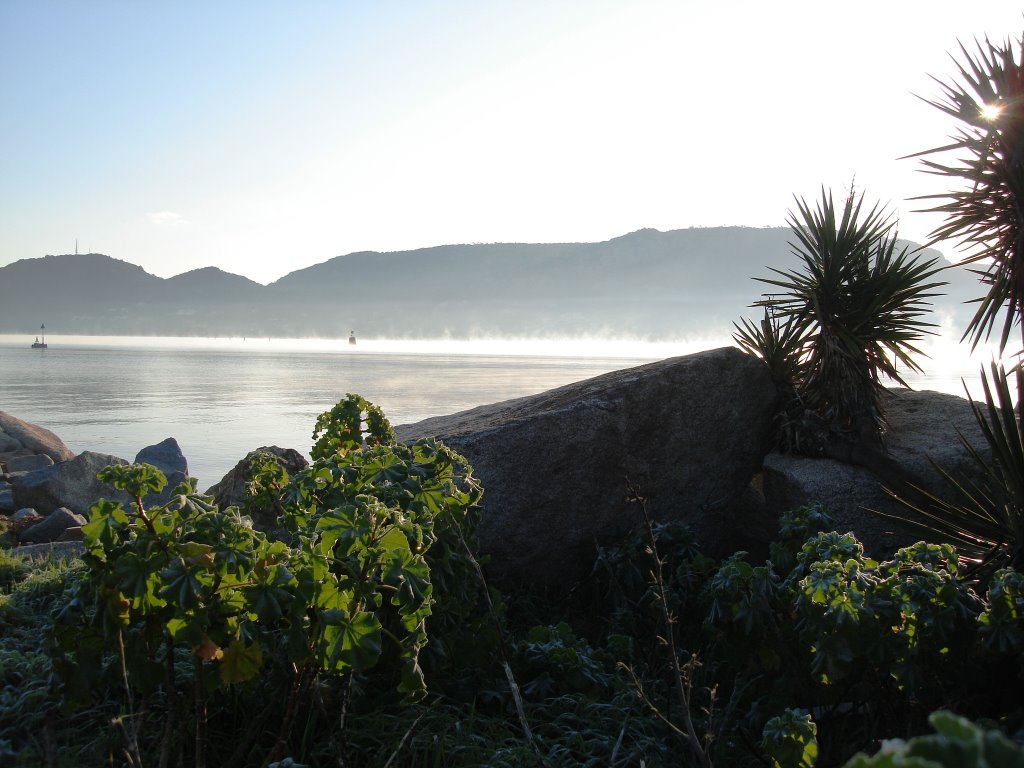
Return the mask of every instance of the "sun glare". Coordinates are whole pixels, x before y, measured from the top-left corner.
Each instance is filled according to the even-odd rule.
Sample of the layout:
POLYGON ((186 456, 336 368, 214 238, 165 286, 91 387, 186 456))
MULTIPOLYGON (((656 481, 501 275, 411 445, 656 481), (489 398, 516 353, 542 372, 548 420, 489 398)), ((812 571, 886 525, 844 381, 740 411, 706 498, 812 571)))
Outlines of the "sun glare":
POLYGON ((1001 104, 983 104, 980 109, 982 118, 989 122, 993 122, 999 117, 1002 112, 1003 108, 1001 104))

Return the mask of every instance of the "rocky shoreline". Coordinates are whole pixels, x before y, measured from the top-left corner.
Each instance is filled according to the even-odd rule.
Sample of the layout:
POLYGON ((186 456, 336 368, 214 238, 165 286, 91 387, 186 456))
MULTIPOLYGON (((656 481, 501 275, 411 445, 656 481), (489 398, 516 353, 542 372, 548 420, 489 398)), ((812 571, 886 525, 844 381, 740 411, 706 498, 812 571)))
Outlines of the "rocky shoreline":
MULTIPOLYGON (((726 347, 614 372, 536 395, 397 427, 399 440, 438 436, 468 458, 485 489, 484 514, 479 533, 481 551, 490 557, 489 571, 496 580, 544 585, 562 584, 587 577, 596 545, 623 535, 637 519, 638 510, 629 493, 642 495, 654 518, 686 520, 709 553, 721 555, 740 549, 758 552, 774 535, 779 511, 811 502, 827 505, 841 531, 853 530, 870 552, 887 553, 918 538, 868 509, 899 514, 900 506, 882 490, 883 481, 869 469, 830 459, 788 456, 771 452, 768 443, 777 394, 763 364, 734 348, 726 347)), ((124 458, 87 451, 76 455, 51 431, 0 411, 0 510, 23 553, 76 549, 91 504, 102 497, 118 500, 117 492, 95 479, 102 466, 128 463, 124 458)), ((888 455, 933 493, 944 494, 944 482, 932 461, 948 471, 968 474, 973 467, 960 435, 982 453, 987 448, 966 399, 944 394, 890 389, 888 455)), ((188 474, 188 464, 175 438, 141 449, 133 461, 155 465, 169 478, 162 497, 146 498, 146 504, 159 504, 188 474)), ((207 492, 222 506, 241 503, 250 454, 207 492)), ((298 451, 271 446, 255 449, 271 454, 292 473, 307 464, 298 451)), ((273 533, 274 516, 253 514, 255 527, 273 533)))

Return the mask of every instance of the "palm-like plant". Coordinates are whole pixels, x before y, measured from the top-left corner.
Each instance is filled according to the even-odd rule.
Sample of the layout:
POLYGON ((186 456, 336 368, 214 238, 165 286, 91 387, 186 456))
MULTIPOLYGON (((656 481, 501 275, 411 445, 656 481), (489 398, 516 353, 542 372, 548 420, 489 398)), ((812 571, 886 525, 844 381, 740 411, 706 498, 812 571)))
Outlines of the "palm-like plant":
POLYGON ((985 404, 970 401, 975 417, 991 450, 991 458, 982 455, 961 435, 961 440, 978 471, 978 480, 956 478, 940 468, 940 472, 953 490, 957 500, 950 502, 917 488, 920 501, 909 501, 907 495, 888 490, 895 499, 916 513, 916 517, 880 514, 893 518, 921 531, 933 539, 938 538, 954 545, 977 579, 986 580, 998 569, 1009 566, 1024 571, 1024 430, 1015 415, 1009 381, 1013 374, 1018 391, 1024 384, 1024 373, 1019 367, 1010 374, 994 361, 991 365, 991 382, 982 370, 985 404))
POLYGON ((935 259, 921 260, 904 248, 897 252, 895 222, 876 205, 865 213, 862 197, 849 196, 839 215, 831 195, 823 190, 821 199, 814 210, 802 199, 797 198, 797 213, 790 212, 788 220, 797 240, 790 245, 801 262, 801 270, 772 270, 777 277, 757 279, 781 291, 767 294, 753 306, 764 306, 767 315, 759 328, 746 320, 736 327, 735 339, 741 347, 764 358, 777 378, 785 382, 804 410, 823 420, 831 432, 863 442, 878 443, 884 425, 882 376, 905 385, 897 366, 919 372, 913 356, 921 354, 914 344, 934 327, 923 319, 933 290, 944 283, 931 280, 940 270, 935 259))
MULTIPOLYGON (((960 125, 951 143, 910 156, 923 157, 950 152, 959 153, 951 165, 924 158, 924 171, 964 183, 965 188, 919 198, 942 200, 928 211, 945 214, 945 222, 932 233, 932 243, 953 239, 969 250, 965 263, 987 262, 987 268, 973 270, 988 288, 962 338, 971 338, 972 348, 990 336, 1002 316, 999 344, 1000 355, 1005 351, 1013 328, 1024 316, 1024 67, 1024 35, 1015 43, 993 44, 986 38, 974 56, 961 44, 964 62, 957 65, 962 82, 940 83, 944 97, 926 101, 957 120, 960 125)), ((959 500, 953 504, 925 493, 920 502, 909 501, 904 494, 892 493, 902 503, 920 516, 903 521, 956 545, 964 558, 976 565, 979 578, 986 578, 1002 565, 1024 568, 1024 429, 1019 413, 1024 406, 1024 377, 1019 364, 1010 372, 993 362, 991 385, 983 370, 984 405, 971 401, 973 411, 991 452, 991 460, 964 441, 978 471, 980 481, 958 480, 943 472, 959 500), (1017 414, 1010 391, 1010 376, 1016 378, 1017 414)))
POLYGON ((923 158, 924 171, 963 183, 963 188, 947 193, 916 197, 943 201, 926 211, 945 214, 945 222, 931 233, 932 244, 945 240, 956 240, 969 251, 964 263, 989 262, 987 268, 974 270, 988 287, 987 295, 978 300, 978 307, 964 334, 964 339, 971 338, 972 349, 989 336, 1003 314, 999 346, 1001 354, 1008 342, 1014 325, 1024 313, 1024 123, 1024 35, 1014 46, 1009 39, 999 46, 985 39, 974 56, 961 44, 964 62, 956 62, 962 82, 940 83, 942 98, 925 101, 958 121, 959 126, 950 143, 909 156, 923 158), (925 157, 956 152, 955 159, 944 163, 925 157))

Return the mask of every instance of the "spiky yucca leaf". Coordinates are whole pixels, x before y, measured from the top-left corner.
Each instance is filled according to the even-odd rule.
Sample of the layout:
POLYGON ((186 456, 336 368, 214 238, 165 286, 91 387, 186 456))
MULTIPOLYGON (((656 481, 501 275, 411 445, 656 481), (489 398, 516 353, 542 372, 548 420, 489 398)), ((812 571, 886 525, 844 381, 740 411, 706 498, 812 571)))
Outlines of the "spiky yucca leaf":
POLYGON ((1001 352, 1007 345, 1012 329, 1024 313, 1024 35, 1014 43, 993 44, 987 37, 973 56, 961 43, 962 61, 956 63, 961 81, 945 83, 935 78, 943 91, 940 100, 923 99, 961 124, 950 143, 908 156, 921 158, 951 152, 958 154, 947 163, 923 158, 924 172, 948 178, 964 185, 948 193, 919 196, 915 199, 941 201, 926 211, 945 214, 945 222, 931 233, 932 244, 945 240, 957 240, 970 254, 963 263, 989 262, 985 270, 976 270, 989 293, 977 300, 978 307, 962 338, 970 338, 972 348, 989 337, 1002 315, 999 345, 1001 352))
POLYGON ((758 325, 745 318, 741 318, 741 324, 734 323, 735 331, 733 337, 742 350, 752 355, 760 357, 765 361, 776 384, 793 389, 800 378, 802 352, 804 344, 799 326, 791 316, 782 321, 765 309, 764 316, 758 325))
POLYGON ((983 368, 981 373, 984 396, 983 405, 971 399, 971 406, 976 420, 991 451, 991 459, 984 458, 961 434, 961 440, 978 471, 980 482, 957 479, 941 468, 937 468, 956 496, 957 502, 949 502, 916 488, 920 501, 912 501, 904 494, 885 489, 902 505, 916 513, 914 517, 879 514, 899 520, 932 538, 938 538, 954 545, 979 578, 984 579, 1000 568, 1009 566, 1019 570, 1024 569, 1024 430, 1015 415, 1009 379, 1014 375, 1018 389, 1024 384, 1024 374, 1019 368, 1010 374, 994 361, 991 365, 991 383, 983 368))
MULTIPOLYGON (((904 385, 898 366, 920 371, 912 355, 922 354, 914 344, 934 327, 923 319, 936 289, 945 283, 933 280, 940 270, 935 259, 920 260, 905 249, 896 251, 895 223, 877 205, 865 212, 862 197, 850 196, 839 213, 830 193, 824 191, 815 209, 798 197, 796 213, 790 212, 788 221, 797 239, 789 245, 802 264, 800 270, 771 270, 777 276, 757 279, 777 290, 754 303, 782 320, 790 338, 799 342, 796 361, 788 366, 798 374, 793 386, 810 409, 842 432, 858 433, 860 437, 878 436, 884 423, 881 401, 883 390, 882 375, 904 385)), ((740 346, 756 347, 758 339, 750 322, 735 336, 740 346)), ((755 350, 768 361, 768 350, 755 350)))

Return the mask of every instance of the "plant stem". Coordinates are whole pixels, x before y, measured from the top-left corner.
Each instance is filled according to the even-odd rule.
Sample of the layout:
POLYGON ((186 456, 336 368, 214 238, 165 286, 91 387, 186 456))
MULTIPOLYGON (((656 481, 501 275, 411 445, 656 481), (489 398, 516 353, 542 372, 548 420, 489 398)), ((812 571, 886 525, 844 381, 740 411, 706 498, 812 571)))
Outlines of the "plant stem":
POLYGON ((239 740, 232 755, 223 768, 237 768, 248 764, 247 758, 264 726, 272 713, 278 710, 280 703, 272 698, 267 705, 256 717, 251 720, 243 738, 239 740))
POLYGON ((524 733, 524 737, 531 748, 540 766, 546 766, 547 764, 533 734, 526 716, 524 704, 517 684, 507 657, 506 644, 503 628, 491 601, 489 590, 482 569, 465 540, 461 526, 457 525, 455 527, 464 550, 467 556, 472 564, 483 589, 483 594, 490 618, 495 627, 499 641, 498 646, 502 665, 512 693, 519 720, 524 733))
MULTIPOLYGON (((118 641, 119 658, 122 678, 125 691, 128 711, 129 716, 134 714, 134 706, 133 697, 128 677, 123 632, 119 626, 117 635, 118 641)), ((132 732, 124 726, 123 718, 119 717, 114 719, 113 724, 122 734, 125 740, 127 752, 134 765, 141 768, 142 763, 136 738, 132 732)))
POLYGON ((201 658, 193 654, 194 680, 193 678, 196 722, 195 755, 195 768, 206 768, 207 736, 207 707, 205 694, 204 671, 204 663, 201 658))
POLYGON ((173 639, 168 631, 165 636, 166 641, 167 655, 165 667, 165 685, 167 701, 167 711, 161 743, 161 748, 159 762, 159 768, 167 768, 170 760, 170 747, 176 729, 177 701, 173 649, 173 639))
POLYGON ((423 710, 412 723, 403 736, 398 745, 392 753, 388 760, 382 768, 389 768, 400 753, 406 742, 424 716, 425 716, 431 707, 428 707, 423 710))
POLYGON ((704 768, 711 768, 710 758, 696 733, 691 716, 690 698, 685 683, 684 671, 680 666, 674 631, 675 620, 670 612, 663 575, 663 563, 658 551, 651 518, 647 509, 646 500, 631 487, 630 495, 640 506, 654 563, 653 571, 659 607, 666 630, 666 638, 676 691, 681 703, 681 713, 687 741, 699 764, 704 768))
POLYGON ((263 762, 263 768, 267 768, 269 764, 281 759, 295 718, 299 701, 311 678, 312 665, 307 660, 300 669, 293 667, 293 680, 277 739, 274 746, 263 762))

